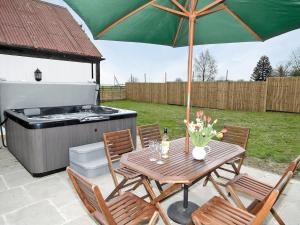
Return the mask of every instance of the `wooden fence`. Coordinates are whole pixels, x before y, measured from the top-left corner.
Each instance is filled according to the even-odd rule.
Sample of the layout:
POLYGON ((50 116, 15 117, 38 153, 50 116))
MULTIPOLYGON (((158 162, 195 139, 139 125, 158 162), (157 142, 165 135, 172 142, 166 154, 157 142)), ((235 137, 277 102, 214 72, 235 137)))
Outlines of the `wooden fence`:
POLYGON ((268 79, 267 84, 268 89, 267 90, 267 102, 266 109, 272 111, 296 112, 300 112, 300 77, 282 78, 277 77, 279 78, 276 78, 268 79))
POLYGON ((107 101, 122 100, 126 99, 126 87, 124 86, 101 86, 100 89, 100 99, 102 102, 107 101))
MULTIPOLYGON (((300 78, 269 78, 267 82, 193 82, 192 87, 192 93, 191 100, 193 106, 221 109, 225 109, 245 111, 261 111, 263 112, 267 110, 275 111, 296 112, 300 112, 300 78)), ((186 82, 170 82, 166 83, 126 83, 126 99, 154 103, 184 105, 186 100, 186 82)))

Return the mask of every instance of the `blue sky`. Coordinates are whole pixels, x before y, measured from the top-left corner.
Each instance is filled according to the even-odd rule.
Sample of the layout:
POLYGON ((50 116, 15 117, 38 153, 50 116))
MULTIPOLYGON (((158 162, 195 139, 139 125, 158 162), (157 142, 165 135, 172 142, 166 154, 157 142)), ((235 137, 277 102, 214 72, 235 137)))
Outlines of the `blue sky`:
MULTIPOLYGON (((131 73, 141 81, 144 81, 144 74, 147 73, 147 81, 154 82, 158 82, 163 81, 166 72, 168 80, 172 81, 179 77, 186 81, 187 65, 187 47, 175 48, 147 44, 103 41, 93 41, 106 59, 101 64, 101 81, 104 85, 113 83, 113 76, 115 75, 121 83, 127 82, 131 73)), ((269 56, 273 68, 280 63, 287 61, 292 51, 300 46, 300 29, 299 29, 262 42, 228 44, 206 45, 194 47, 194 54, 198 54, 203 50, 208 49, 215 58, 218 65, 218 73, 217 78, 225 76, 227 69, 229 72, 229 79, 234 80, 249 80, 251 74, 260 56, 265 55, 269 56)), ((51 62, 43 60, 31 59, 24 60, 22 56, 12 62, 16 63, 19 62, 26 74, 21 78, 24 80, 32 79, 32 66, 27 64, 33 62, 42 68, 45 73, 47 81, 83 81, 90 80, 90 66, 86 65, 62 62, 51 62)), ((67 7, 78 22, 83 25, 86 32, 92 38, 88 29, 80 18, 61 0, 46 0, 49 2, 67 7)), ((0 67, 2 62, 8 65, 12 59, 8 56, 0 56, 0 67)), ((11 73, 7 69, 6 74, 11 73)), ((0 77, 4 76, 0 72, 0 77)))

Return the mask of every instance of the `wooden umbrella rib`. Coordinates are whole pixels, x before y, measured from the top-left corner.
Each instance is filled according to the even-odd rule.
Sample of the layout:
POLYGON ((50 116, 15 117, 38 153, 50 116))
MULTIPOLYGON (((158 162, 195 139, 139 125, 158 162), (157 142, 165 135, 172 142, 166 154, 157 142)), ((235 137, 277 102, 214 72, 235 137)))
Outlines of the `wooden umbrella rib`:
POLYGON ((196 10, 196 14, 198 14, 205 11, 210 9, 215 6, 223 2, 225 0, 215 0, 215 1, 209 4, 201 9, 197 11, 196 10))
POLYGON ((102 35, 107 32, 112 28, 118 24, 122 22, 131 16, 142 10, 156 1, 157 0, 153 0, 143 5, 132 11, 126 15, 121 18, 117 20, 107 27, 100 32, 99 32, 97 36, 98 38, 102 35))
POLYGON ((189 15, 189 14, 176 10, 160 5, 154 2, 152 2, 151 5, 158 8, 172 13, 183 16, 188 17, 189 15))
POLYGON ((257 40, 262 41, 262 38, 252 29, 237 15, 232 11, 224 4, 221 4, 225 7, 224 9, 240 23, 241 23, 241 25, 251 33, 257 40))
POLYGON ((178 8, 182 10, 182 12, 187 13, 185 14, 189 14, 189 13, 184 6, 183 6, 176 0, 171 0, 178 8))
POLYGON ((183 21, 183 17, 182 17, 179 22, 178 26, 177 31, 173 40, 173 45, 172 43, 173 47, 174 47, 176 43, 180 33, 182 29, 183 21))
POLYGON ((217 7, 213 9, 211 9, 201 12, 196 13, 196 15, 197 17, 205 15, 216 12, 226 9, 224 8, 226 7, 222 5, 222 6, 217 7))
POLYGON ((193 0, 191 6, 191 11, 194 12, 198 3, 198 0, 193 0))
MULTIPOLYGON (((180 19, 177 29, 175 36, 173 40, 173 47, 175 46, 180 33, 182 29, 183 21, 184 17, 180 18, 180 19)), ((185 7, 186 9, 189 3, 189 1, 186 1, 185 7)))

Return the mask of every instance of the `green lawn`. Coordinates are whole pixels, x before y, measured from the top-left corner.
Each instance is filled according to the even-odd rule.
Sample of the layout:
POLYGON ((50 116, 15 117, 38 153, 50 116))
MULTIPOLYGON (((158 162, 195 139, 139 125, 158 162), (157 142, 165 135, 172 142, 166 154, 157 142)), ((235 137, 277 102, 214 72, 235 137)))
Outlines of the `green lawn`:
MULTIPOLYGON (((225 124, 237 125, 251 128, 249 141, 247 151, 247 156, 256 157, 262 159, 270 159, 279 162, 287 163, 300 153, 300 114, 290 113, 266 112, 243 112, 226 110, 204 109, 205 113, 212 116, 213 120, 217 118, 219 122, 216 127, 219 129, 225 124)), ((138 112, 138 125, 155 123, 159 123, 161 127, 168 127, 171 139, 184 136, 185 134, 185 127, 183 123, 185 112, 185 107, 181 106, 154 104, 145 103, 130 101, 116 101, 112 102, 106 102, 102 105, 134 110, 138 112)), ((200 108, 193 108, 193 114, 200 108)))

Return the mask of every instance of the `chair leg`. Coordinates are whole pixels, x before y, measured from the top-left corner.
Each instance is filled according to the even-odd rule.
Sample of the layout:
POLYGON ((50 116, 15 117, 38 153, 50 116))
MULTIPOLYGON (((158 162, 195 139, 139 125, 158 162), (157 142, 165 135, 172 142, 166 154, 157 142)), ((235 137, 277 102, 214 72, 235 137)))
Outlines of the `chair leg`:
POLYGON ((231 165, 233 169, 235 174, 238 175, 239 173, 239 171, 234 162, 231 164, 231 165))
MULTIPOLYGON (((167 215, 161 207, 160 203, 158 202, 156 202, 155 205, 156 206, 163 221, 165 225, 171 225, 169 221, 169 219, 167 215)), ((143 183, 148 192, 150 196, 151 201, 153 201, 156 197, 155 193, 154 192, 151 187, 149 180, 145 177, 143 177, 143 183)))
POLYGON ((158 218, 159 214, 158 210, 157 212, 156 210, 148 224, 149 225, 155 225, 156 222, 158 218))
POLYGON ((209 176, 211 175, 208 175, 205 179, 203 183, 203 187, 205 187, 207 184, 209 180, 209 176))
POLYGON ((164 192, 163 191, 161 184, 157 181, 155 181, 156 185, 160 192, 164 192))
POLYGON ((244 155, 240 160, 239 164, 238 165, 238 169, 237 167, 239 174, 241 169, 241 168, 243 164, 245 157, 244 155))
POLYGON ((217 177, 218 178, 221 176, 219 174, 215 169, 214 173, 217 177))
POLYGON ((133 191, 137 189, 141 184, 142 186, 142 179, 139 181, 138 181, 132 189, 133 191))
POLYGON ((118 192, 120 196, 120 192, 122 191, 120 191, 127 181, 127 180, 125 177, 116 187, 106 199, 106 201, 108 201, 113 198, 114 198, 117 192, 118 192))
POLYGON ((220 195, 227 201, 228 201, 228 199, 224 193, 222 191, 214 179, 210 174, 209 176, 209 181, 212 182, 213 185, 220 195))
POLYGON ((278 223, 278 224, 282 225, 286 225, 285 224, 284 222, 275 210, 274 208, 270 208, 272 209, 270 210, 273 216, 278 223))
POLYGON ((143 199, 148 198, 149 197, 150 199, 150 195, 148 191, 144 185, 142 178, 137 182, 137 184, 129 191, 133 190, 132 191, 136 190, 139 186, 143 185, 145 190, 147 194, 141 197, 143 199))
POLYGON ((244 210, 248 210, 246 208, 236 193, 232 187, 229 184, 226 188, 228 192, 233 199, 233 200, 238 207, 244 210))
MULTIPOLYGON (((119 183, 117 177, 115 173, 111 168, 110 171, 111 175, 113 179, 113 183, 114 182, 116 189, 119 185, 119 183)), ((118 190, 120 196, 122 193, 121 189, 118 190)))

